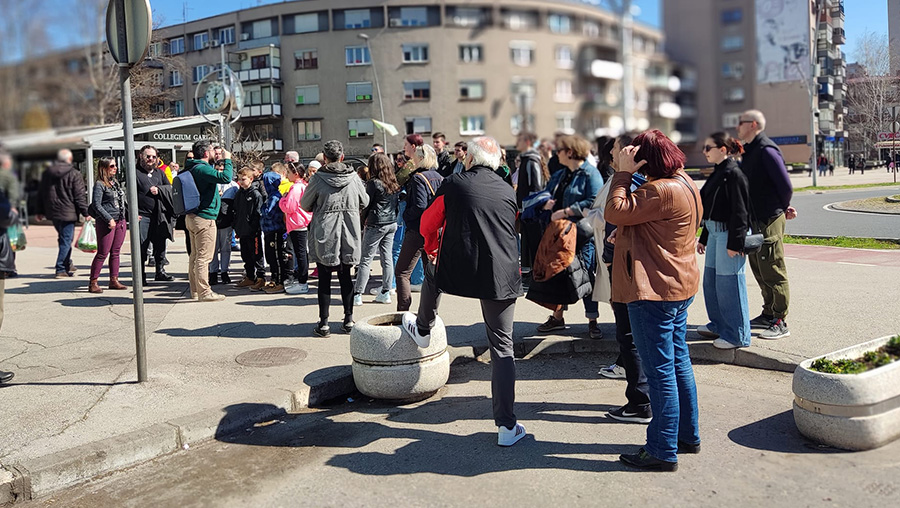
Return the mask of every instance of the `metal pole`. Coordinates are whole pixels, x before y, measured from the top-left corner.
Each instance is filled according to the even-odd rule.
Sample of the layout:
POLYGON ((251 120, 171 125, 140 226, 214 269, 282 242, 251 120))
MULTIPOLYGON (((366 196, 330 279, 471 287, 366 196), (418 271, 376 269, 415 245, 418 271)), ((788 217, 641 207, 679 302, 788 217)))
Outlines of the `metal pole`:
POLYGON ((897 167, 895 155, 897 132, 896 128, 897 128, 898 115, 900 107, 895 104, 892 108, 892 126, 891 153, 891 164, 889 164, 889 169, 893 165, 892 171, 893 175, 893 182, 896 183, 897 167))
POLYGON ((810 165, 812 177, 812 186, 817 187, 817 174, 816 125, 816 120, 815 116, 816 108, 815 102, 816 82, 817 78, 816 73, 816 67, 818 47, 819 25, 820 12, 822 5, 822 0, 816 2, 813 21, 814 29, 814 36, 812 42, 813 46, 809 52, 811 56, 810 65, 809 90, 810 108, 810 145, 811 149, 810 160, 810 165))
POLYGON ((623 132, 626 132, 636 127, 634 120, 633 58, 632 50, 633 44, 633 19, 631 11, 632 4, 631 0, 622 0, 621 26, 622 30, 622 64, 623 68, 622 87, 622 98, 623 132))
POLYGON ((88 204, 91 204, 93 195, 94 179, 93 152, 93 145, 86 147, 86 162, 87 184, 88 194, 87 196, 88 200, 88 204))
MULTIPOLYGON (((386 123, 385 120, 383 102, 380 90, 379 79, 378 81, 377 69, 374 60, 373 53, 370 46, 370 41, 367 34, 359 34, 361 35, 365 35, 364 39, 366 42, 366 47, 369 54, 374 76, 374 78, 379 105, 381 118, 381 123, 386 123)), ((388 151, 387 140, 387 132, 382 128, 384 150, 388 151)))

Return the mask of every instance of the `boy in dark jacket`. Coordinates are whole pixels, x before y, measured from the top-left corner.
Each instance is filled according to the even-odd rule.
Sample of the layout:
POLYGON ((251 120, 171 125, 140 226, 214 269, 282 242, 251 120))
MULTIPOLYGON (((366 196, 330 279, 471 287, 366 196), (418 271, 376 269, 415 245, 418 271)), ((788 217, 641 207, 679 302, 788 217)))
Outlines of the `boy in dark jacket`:
POLYGON ((262 181, 266 192, 266 196, 261 217, 261 226, 264 238, 264 251, 266 262, 269 266, 271 277, 270 281, 263 290, 267 293, 284 293, 284 277, 293 270, 292 261, 286 249, 286 226, 283 213, 280 208, 279 203, 283 193, 282 188, 283 183, 285 192, 290 188, 290 184, 285 177, 286 167, 280 162, 272 165, 272 170, 262 175, 262 181))
POLYGON ((263 251, 260 234, 260 218, 264 202, 264 198, 258 187, 253 182, 253 169, 244 166, 238 173, 238 183, 240 187, 234 199, 234 230, 240 242, 240 251, 246 274, 237 287, 249 287, 260 291, 265 285, 265 270, 263 264, 263 251))
POLYGON ((220 185, 218 190, 221 202, 219 214, 216 219, 217 235, 215 250, 210 268, 209 280, 212 285, 218 284, 220 275, 222 284, 231 284, 229 270, 231 255, 231 242, 234 231, 234 202, 239 186, 234 180, 227 184, 220 185))

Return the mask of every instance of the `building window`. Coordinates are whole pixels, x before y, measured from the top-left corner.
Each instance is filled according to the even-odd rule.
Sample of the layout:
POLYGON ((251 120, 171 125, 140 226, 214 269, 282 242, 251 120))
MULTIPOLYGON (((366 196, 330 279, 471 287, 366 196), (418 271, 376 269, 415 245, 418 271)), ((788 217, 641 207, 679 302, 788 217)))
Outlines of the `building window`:
POLYGON ((466 63, 477 62, 483 62, 483 49, 481 44, 461 44, 459 47, 459 60, 466 63))
POLYGON ((744 42, 743 40, 743 36, 739 35, 731 35, 723 37, 721 41, 721 49, 724 51, 737 51, 743 49, 744 42))
POLYGON ((371 102, 372 100, 373 89, 372 82, 352 82, 346 84, 347 92, 347 103, 366 102, 371 102))
POLYGON ((742 20, 742 8, 735 8, 722 11, 721 16, 721 20, 723 24, 731 24, 740 23, 742 20))
POLYGON ((184 37, 177 37, 169 40, 169 54, 173 55, 180 54, 184 53, 185 50, 184 45, 184 37))
POLYGON ((533 30, 537 28, 538 16, 536 12, 524 11, 507 11, 503 13, 503 24, 508 28, 512 30, 533 30))
POLYGON ((368 9, 356 9, 352 10, 348 10, 344 11, 344 28, 348 29, 359 28, 367 28, 371 27, 371 11, 368 9))
POLYGON ((554 99, 557 102, 571 102, 574 100, 572 80, 562 79, 556 81, 554 99))
POLYGON ((172 103, 172 112, 173 116, 177 117, 181 117, 185 115, 184 110, 184 100, 177 100, 172 103))
POLYGON ((514 77, 511 82, 511 95, 514 97, 519 96, 523 96, 528 99, 534 99, 536 96, 536 84, 534 80, 530 78, 522 78, 514 77))
POLYGON ((258 85, 245 88, 245 105, 260 105, 281 104, 281 89, 270 85, 258 85))
POLYGON ((209 33, 205 32, 193 34, 193 48, 195 51, 204 49, 209 47, 209 33))
POLYGON ((205 65, 200 65, 193 68, 193 83, 199 83, 203 78, 205 76, 210 72, 209 66, 205 65))
POLYGON ((220 44, 224 45, 231 44, 235 43, 235 29, 233 25, 228 27, 223 27, 217 30, 216 40, 218 40, 220 44))
POLYGON ((556 130, 563 132, 567 134, 575 134, 575 113, 571 112, 558 112, 556 116, 556 130))
POLYGON ((728 113, 723 115, 722 122, 723 128, 737 128, 740 122, 741 113, 728 113))
POLYGON ((263 55, 258 55, 250 57, 250 69, 264 69, 269 67, 269 57, 268 53, 263 55))
POLYGON ((517 135, 524 130, 534 131, 535 127, 535 117, 532 113, 527 116, 527 126, 523 125, 522 115, 513 115, 510 119, 510 130, 513 135, 517 135))
POLYGON ((374 122, 370 119, 349 119, 348 124, 349 138, 355 138, 370 137, 374 136, 374 122))
POLYGON ((251 139, 254 139, 258 141, 272 141, 281 137, 280 127, 270 124, 256 124, 248 127, 247 130, 250 135, 251 139))
POLYGON ((596 38, 600 36, 600 26, 598 22, 592 21, 584 21, 582 28, 582 32, 585 37, 596 38))
POLYGON ((175 71, 169 72, 169 87, 181 86, 183 83, 182 77, 180 71, 175 71))
POLYGON ((484 98, 485 81, 481 80, 463 80, 459 82, 460 95, 460 99, 465 100, 479 100, 484 98))
POLYGON ((266 19, 252 22, 251 29, 251 39, 258 39, 263 38, 270 37, 274 35, 272 27, 272 20, 266 19))
POLYGON ((403 81, 404 95, 404 100, 430 100, 430 81, 403 81))
POLYGON ((567 69, 572 69, 575 65, 572 52, 572 47, 567 45, 558 45, 555 50, 555 58, 558 68, 567 69))
POLYGON ((744 74, 744 66, 743 62, 734 62, 732 63, 726 63, 722 64, 722 77, 726 78, 741 79, 744 74))
POLYGON ((432 133, 432 121, 431 117, 405 117, 406 131, 409 134, 417 133, 421 134, 432 133))
POLYGON ((295 52, 295 70, 312 69, 318 69, 318 62, 317 49, 306 49, 304 50, 299 50, 295 52))
POLYGON ((391 26, 394 26, 398 24, 405 27, 414 26, 428 26, 428 22, 427 7, 402 7, 399 9, 400 13, 399 23, 396 19, 391 21, 391 26))
POLYGON ((485 23, 487 18, 485 10, 480 8, 457 7, 452 10, 451 23, 456 26, 465 27, 469 27, 480 26, 485 23))
POLYGON ((725 95, 725 101, 733 103, 734 102, 742 102, 745 98, 745 91, 743 87, 733 87, 726 90, 725 95))
POLYGON ((530 41, 510 41, 510 51, 512 62, 519 66, 530 66, 534 59, 534 43, 530 41))
POLYGON ((485 131, 485 117, 480 115, 478 116, 462 116, 460 120, 460 135, 482 135, 485 131))
POLYGON ((297 141, 321 140, 321 120, 316 120, 299 120, 295 122, 297 130, 297 141))
POLYGON ((428 44, 402 44, 403 60, 404 63, 423 63, 428 62, 429 57, 428 44))
POLYGON ((553 14, 548 15, 548 25, 551 32, 559 34, 568 34, 571 30, 571 19, 568 15, 553 14))
POLYGON ((366 46, 347 46, 345 49, 346 66, 369 65, 371 62, 369 51, 366 46))
POLYGON ((319 17, 319 13, 310 13, 308 14, 299 14, 294 16, 294 29, 293 33, 298 34, 316 32, 320 30, 319 17))
POLYGON ((296 105, 319 104, 320 100, 319 95, 319 85, 308 85, 304 86, 297 86, 295 90, 296 105))
POLYGON ((162 55, 162 43, 158 42, 154 42, 149 45, 148 52, 148 58, 156 58, 162 55))

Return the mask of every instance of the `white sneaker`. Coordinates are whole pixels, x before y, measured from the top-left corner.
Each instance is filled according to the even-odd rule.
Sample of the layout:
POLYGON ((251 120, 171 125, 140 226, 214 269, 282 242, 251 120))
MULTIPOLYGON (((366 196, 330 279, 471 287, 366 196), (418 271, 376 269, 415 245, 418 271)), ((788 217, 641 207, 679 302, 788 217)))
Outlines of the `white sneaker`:
POLYGON ((353 305, 356 306, 362 306, 363 304, 362 297, 361 299, 361 294, 354 294, 353 301, 353 305))
POLYGON ((526 432, 524 426, 519 423, 516 423, 513 429, 509 429, 503 426, 498 427, 498 445, 506 447, 513 445, 525 436, 526 432))
POLYGON ((297 283, 285 287, 285 293, 294 295, 298 294, 307 294, 309 291, 309 285, 304 283, 303 284, 297 283))
POLYGON ((404 312, 402 319, 402 327, 420 348, 427 348, 430 344, 430 333, 427 335, 420 334, 416 322, 416 315, 410 312, 404 312))
POLYGON ((614 379, 626 379, 626 373, 624 367, 620 366, 616 364, 612 364, 601 368, 598 374, 605 378, 614 379))
POLYGON ((388 292, 382 292, 377 295, 374 300, 375 303, 384 304, 391 304, 392 302, 391 298, 391 294, 388 290, 388 292))
POLYGON ((716 339, 719 338, 719 334, 710 330, 709 325, 699 325, 696 330, 698 334, 704 337, 716 339))
MULTIPOLYGON (((380 294, 381 292, 381 288, 379 287, 375 287, 371 289, 370 288, 369 294, 376 296, 380 294)), ((396 288, 392 288, 390 291, 391 296, 392 295, 396 295, 396 288)))
POLYGON ((719 349, 733 349, 745 347, 745 346, 733 344, 724 339, 718 338, 713 341, 713 346, 719 349))

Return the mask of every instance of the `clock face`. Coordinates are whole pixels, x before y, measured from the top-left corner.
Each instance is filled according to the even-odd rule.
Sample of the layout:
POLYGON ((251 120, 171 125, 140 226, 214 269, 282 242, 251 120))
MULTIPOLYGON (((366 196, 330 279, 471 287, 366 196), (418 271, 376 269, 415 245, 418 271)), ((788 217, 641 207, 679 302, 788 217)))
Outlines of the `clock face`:
POLYGON ((217 112, 221 111, 225 106, 227 97, 227 93, 225 88, 221 82, 211 82, 207 87, 205 95, 205 101, 210 110, 217 112))

